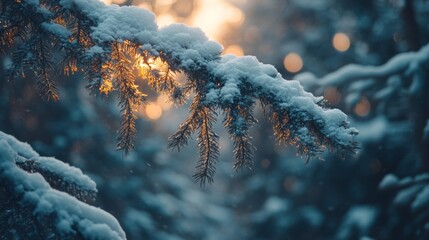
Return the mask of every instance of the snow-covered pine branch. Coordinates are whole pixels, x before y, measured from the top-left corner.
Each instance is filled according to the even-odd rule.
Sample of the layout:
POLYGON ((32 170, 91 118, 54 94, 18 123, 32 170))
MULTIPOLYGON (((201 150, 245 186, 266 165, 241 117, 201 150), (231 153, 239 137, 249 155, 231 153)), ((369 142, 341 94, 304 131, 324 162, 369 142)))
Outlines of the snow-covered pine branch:
POLYGON ((407 52, 399 54, 390 59, 388 62, 380 66, 364 66, 355 64, 351 64, 343 67, 336 71, 329 74, 314 82, 314 84, 321 86, 330 86, 334 85, 337 86, 350 85, 351 82, 358 80, 377 78, 384 78, 398 74, 402 74, 408 76, 415 74, 420 68, 424 67, 429 61, 429 44, 424 46, 418 52, 407 52))
POLYGON ((409 143, 419 149, 416 153, 421 154, 420 158, 425 168, 429 169, 429 151, 427 147, 429 140, 427 132, 429 128, 429 112, 428 108, 429 100, 429 86, 427 70, 429 66, 429 43, 416 52, 407 52, 398 54, 385 63, 379 66, 368 66, 352 64, 343 67, 321 78, 317 78, 313 74, 303 73, 297 77, 305 87, 319 93, 323 92, 327 88, 337 87, 345 101, 340 101, 344 109, 353 110, 362 99, 366 99, 371 107, 372 120, 355 123, 357 127, 362 130, 358 140, 366 144, 370 142, 384 138, 409 138, 410 130, 415 137, 409 143))
POLYGON ((429 230, 427 227, 429 223, 429 216, 427 211, 429 207, 429 173, 424 173, 412 177, 410 176, 400 179, 396 176, 392 174, 386 175, 379 184, 379 189, 385 192, 392 193, 395 195, 389 207, 396 210, 400 208, 408 214, 413 214, 412 221, 406 222, 404 227, 412 228, 420 230, 409 234, 417 234, 414 236, 428 236, 429 230))
POLYGON ((119 103, 122 113, 122 122, 117 147, 127 152, 133 148, 135 133, 136 108, 144 102, 146 95, 140 91, 135 79, 138 75, 148 80, 151 87, 158 92, 168 94, 174 103, 184 103, 188 96, 193 93, 190 115, 170 139, 170 147, 179 149, 185 145, 193 132, 199 130, 198 139, 200 150, 200 158, 195 177, 203 183, 213 181, 214 163, 217 159, 218 139, 212 128, 218 110, 222 110, 225 115, 224 124, 234 142, 235 169, 244 165, 250 167, 254 149, 248 129, 256 122, 252 114, 256 101, 260 100, 266 109, 278 141, 296 145, 300 153, 312 157, 325 148, 344 154, 354 152, 357 146, 352 136, 357 135, 357 130, 348 126, 347 116, 338 109, 326 109, 321 106, 322 98, 314 97, 311 93, 305 92, 298 82, 285 80, 273 66, 261 63, 253 56, 237 57, 229 55, 221 56, 222 47, 217 43, 209 40, 200 29, 177 24, 158 29, 154 15, 150 12, 134 7, 107 6, 96 0, 2 0, 0 6, 2 10, 0 36, 3 51, 7 51, 15 43, 22 43, 13 54, 13 63, 10 67, 12 78, 32 70, 37 78, 41 94, 47 99, 58 100, 58 94, 52 77, 55 70, 54 62, 60 62, 53 56, 52 52, 61 49, 63 53, 60 66, 67 74, 82 70, 86 75, 89 83, 88 88, 95 94, 102 92, 106 94, 115 91, 119 93, 119 103), (186 73, 188 80, 182 85, 175 81, 173 75, 178 72, 186 73))
POLYGON ((0 235, 2 239, 126 239, 125 234, 118 222, 114 217, 100 209, 87 204, 93 202, 97 191, 95 183, 79 169, 70 166, 56 159, 39 156, 28 144, 20 142, 10 135, 0 132, 0 235))

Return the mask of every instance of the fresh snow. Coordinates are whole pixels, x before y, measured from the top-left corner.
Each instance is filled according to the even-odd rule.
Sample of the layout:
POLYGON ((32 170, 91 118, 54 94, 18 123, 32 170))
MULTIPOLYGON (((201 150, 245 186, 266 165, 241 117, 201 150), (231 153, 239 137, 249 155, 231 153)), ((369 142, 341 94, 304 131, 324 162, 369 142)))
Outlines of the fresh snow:
POLYGON ((66 193, 53 189, 40 173, 33 173, 27 172, 16 165, 17 162, 30 161, 36 162, 41 169, 56 173, 67 181, 73 182, 84 189, 96 191, 95 183, 78 169, 70 166, 54 158, 40 157, 28 144, 20 142, 13 137, 0 131, 0 178, 7 179, 12 183, 16 196, 22 196, 21 204, 27 204, 34 207, 33 213, 35 217, 50 216, 55 216, 57 232, 66 233, 75 231, 71 226, 77 227, 86 239, 126 239, 125 234, 116 219, 108 213, 100 209, 81 202, 74 197, 66 193))
MULTIPOLYGON (((288 111, 293 110, 292 114, 299 113, 300 120, 315 122, 322 127, 321 131, 334 145, 349 146, 354 142, 353 136, 358 133, 357 129, 344 127, 343 123, 348 122, 346 115, 338 110, 328 110, 321 107, 316 103, 322 99, 304 90, 298 81, 286 81, 277 70, 271 65, 261 63, 256 58, 251 56, 237 57, 230 55, 221 56, 222 46, 214 41, 210 41, 204 33, 198 28, 189 27, 182 24, 174 24, 158 29, 154 14, 146 10, 131 6, 106 5, 98 1, 92 0, 61 0, 60 4, 65 8, 82 14, 92 21, 91 36, 96 45, 86 49, 85 55, 89 57, 109 52, 109 47, 112 42, 116 41, 120 42, 129 41, 140 46, 142 51, 146 51, 156 56, 160 54, 167 56, 167 61, 172 69, 182 71, 193 77, 192 81, 197 81, 201 78, 208 81, 206 85, 207 89, 203 103, 212 106, 222 106, 234 104, 242 101, 248 103, 253 102, 257 99, 266 98, 272 104, 282 110, 288 111), (214 82, 220 80, 220 84, 214 82)), ((44 23, 44 28, 58 37, 65 37, 68 33, 54 23, 44 23)), ((311 131, 300 131, 299 139, 312 140, 311 131)), ((293 114, 289 118, 294 119, 293 114)))
MULTIPOLYGON (((91 25, 90 35, 94 45, 85 49, 84 56, 90 58, 96 55, 102 58, 111 51, 112 42, 127 42, 139 46, 141 51, 145 51, 154 56, 162 55, 163 59, 167 61, 172 70, 185 72, 197 86, 202 85, 198 82, 203 80, 204 88, 197 91, 207 91, 203 95, 202 103, 208 106, 221 107, 235 105, 239 103, 252 104, 258 99, 264 99, 279 111, 284 111, 288 113, 290 119, 299 119, 304 127, 310 122, 318 126, 323 136, 328 138, 332 145, 345 150, 354 143, 354 136, 359 132, 354 128, 349 128, 343 123, 348 123, 347 115, 339 110, 331 109, 325 109, 317 104, 323 99, 305 91, 298 81, 294 80, 290 81, 284 79, 274 66, 259 62, 257 58, 252 56, 237 57, 232 55, 221 56, 222 46, 218 43, 209 40, 201 29, 187 26, 183 24, 172 24, 166 27, 158 28, 154 14, 146 10, 132 6, 107 5, 95 0, 60 0, 59 4, 73 14, 83 16, 91 25)), ((62 39, 70 34, 67 30, 55 23, 42 23, 43 28, 57 37, 62 39)), ((294 131, 296 139, 302 139, 308 147, 316 140, 313 132, 303 129, 299 131, 294 131)))

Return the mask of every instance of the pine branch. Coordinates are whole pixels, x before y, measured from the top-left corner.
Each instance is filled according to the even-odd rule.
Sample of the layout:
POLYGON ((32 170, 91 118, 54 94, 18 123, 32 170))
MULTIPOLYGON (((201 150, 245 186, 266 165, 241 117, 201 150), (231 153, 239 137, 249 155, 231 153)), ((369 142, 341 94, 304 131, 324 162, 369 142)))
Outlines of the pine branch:
POLYGON ((201 186, 203 186, 207 183, 205 182, 212 183, 215 172, 215 163, 217 162, 219 155, 219 137, 213 130, 213 124, 216 115, 215 111, 209 108, 202 107, 198 112, 200 116, 200 120, 198 124, 199 133, 198 135, 199 157, 199 161, 196 167, 197 171, 193 176, 195 181, 199 181, 201 186))
POLYGON ((254 102, 259 99, 271 110, 268 114, 278 141, 297 146, 299 153, 311 157, 316 156, 323 148, 344 153, 354 152, 357 147, 354 137, 358 131, 348 126, 346 115, 338 110, 325 108, 319 105, 320 99, 305 91, 297 81, 286 81, 273 66, 260 63, 255 57, 247 56, 243 57, 221 56, 222 48, 219 44, 208 40, 201 30, 177 24, 158 29, 153 13, 134 7, 107 6, 96 0, 76 1, 46 0, 40 3, 32 0, 3 0, 1 4, 2 14, 0 18, 7 28, 0 30, 1 50, 6 51, 19 38, 24 39, 24 47, 15 55, 10 74, 16 76, 28 69, 33 69, 38 77, 41 93, 49 99, 58 99, 55 86, 51 80, 52 67, 50 49, 29 51, 33 54, 25 54, 22 49, 31 49, 36 41, 51 42, 64 53, 61 66, 65 73, 72 74, 79 69, 84 72, 89 83, 87 87, 93 94, 118 92, 122 118, 117 147, 127 153, 134 147, 136 108, 144 102, 145 94, 141 93, 135 79, 135 73, 149 80, 149 84, 155 91, 168 94, 175 103, 183 104, 189 95, 195 95, 190 110, 190 115, 169 140, 169 147, 180 149, 186 145, 192 133, 198 129, 198 139, 200 150, 200 159, 195 177, 201 184, 212 182, 218 151, 218 137, 211 128, 216 116, 214 109, 222 109, 225 113, 226 119, 224 123, 234 143, 234 169, 244 166, 250 167, 254 148, 250 141, 249 128, 256 122, 252 114, 254 102), (183 86, 176 82, 173 75, 178 72, 186 74, 188 78, 183 86))
POLYGON ((115 42, 113 45, 111 64, 116 85, 120 92, 119 101, 119 105, 121 108, 121 125, 118 138, 117 149, 123 150, 126 155, 128 154, 130 150, 134 149, 134 143, 136 135, 135 121, 137 117, 135 113, 137 110, 136 108, 143 103, 145 95, 138 90, 138 87, 135 83, 135 77, 131 67, 132 66, 130 56, 135 55, 135 49, 126 43, 122 44, 115 42))
MULTIPOLYGON (((249 110, 253 108, 253 104, 249 104, 247 107, 248 109, 244 110, 240 107, 236 106, 225 109, 225 116, 224 125, 228 130, 230 136, 234 143, 233 153, 234 153, 234 161, 233 168, 238 171, 241 167, 245 166, 251 170, 253 166, 253 153, 256 149, 251 142, 252 137, 248 133, 250 126, 257 122, 251 114, 247 114, 252 111, 249 110)), ((242 107, 246 108, 245 106, 242 107)))
POLYGON ((134 143, 135 137, 137 132, 135 126, 135 121, 137 118, 134 112, 134 105, 127 100, 126 99, 127 103, 122 103, 121 126, 119 132, 117 147, 117 149, 122 150, 124 150, 125 155, 127 155, 133 148, 134 150, 134 143))
POLYGON ((200 119, 199 108, 200 103, 199 98, 196 97, 190 107, 190 114, 186 120, 180 125, 178 130, 176 133, 169 137, 169 139, 168 148, 172 149, 177 148, 178 152, 183 147, 187 145, 192 133, 198 128, 200 119))
POLYGON ((47 102, 51 100, 56 101, 59 99, 58 90, 54 83, 51 79, 52 75, 54 75, 49 72, 53 69, 51 60, 50 59, 50 53, 45 43, 42 42, 37 40, 33 54, 37 55, 36 60, 36 67, 35 72, 38 86, 40 94, 47 102))

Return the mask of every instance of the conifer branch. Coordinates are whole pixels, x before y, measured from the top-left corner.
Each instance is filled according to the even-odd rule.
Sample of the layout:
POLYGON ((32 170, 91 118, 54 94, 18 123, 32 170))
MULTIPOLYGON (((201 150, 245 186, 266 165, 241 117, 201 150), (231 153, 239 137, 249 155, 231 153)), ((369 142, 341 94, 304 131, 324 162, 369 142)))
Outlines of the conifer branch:
MULTIPOLYGON (((253 164, 253 153, 256 149, 251 142, 252 137, 248 133, 250 126, 257 122, 255 118, 247 111, 249 109, 244 110, 238 106, 234 106, 224 110, 225 114, 224 126, 228 129, 228 133, 233 141, 234 145, 233 151, 234 155, 234 161, 233 168, 238 171, 241 167, 245 166, 250 169, 252 168, 253 164)), ((249 104, 248 108, 253 108, 253 104, 249 104)))
POLYGON ((198 128, 199 120, 199 108, 200 102, 198 97, 195 97, 190 107, 190 114, 186 120, 180 125, 178 131, 177 129, 176 133, 169 137, 168 142, 168 148, 173 149, 177 148, 178 152, 180 149, 188 144, 188 141, 194 131, 198 128))
POLYGON ((82 70, 88 81, 87 87, 93 94, 118 92, 122 118, 117 147, 127 153, 134 147, 136 110, 145 101, 145 94, 140 92, 135 73, 148 80, 150 86, 157 92, 168 94, 171 100, 177 104, 183 104, 190 95, 195 95, 190 110, 190 115, 169 140, 169 147, 180 149, 186 145, 192 133, 198 129, 198 141, 200 149, 200 159, 194 176, 202 184, 213 181, 214 167, 219 151, 218 136, 214 133, 212 125, 216 116, 215 110, 223 110, 225 114, 224 124, 234 143, 234 168, 238 169, 242 166, 250 167, 252 155, 255 148, 251 143, 250 128, 256 121, 252 112, 255 101, 259 99, 269 110, 268 115, 278 141, 297 146, 300 154, 312 157, 327 149, 344 153, 353 153, 357 148, 354 138, 358 131, 348 126, 346 115, 337 109, 327 109, 319 105, 320 99, 305 91, 297 81, 286 81, 273 66, 260 63, 254 56, 236 57, 229 55, 221 56, 222 46, 210 40, 198 29, 176 24, 158 29, 153 13, 134 7, 107 6, 97 0, 45 0, 41 2, 30 0, 4 0, 0 2, 2 27, 0 31, 1 51, 9 50, 19 38, 25 40, 16 53, 12 53, 13 63, 10 69, 11 76, 16 77, 30 69, 37 73, 41 92, 47 99, 54 100, 58 99, 55 86, 51 79, 52 63, 49 46, 45 44, 39 46, 37 42, 52 42, 62 53, 61 67, 66 75, 82 70), (189 77, 183 86, 173 79, 177 71, 185 74, 189 77), (34 50, 35 43, 39 48, 34 50))
POLYGON ((131 56, 135 56, 135 48, 127 43, 120 43, 116 42, 113 44, 112 51, 111 66, 113 70, 113 76, 116 85, 120 92, 119 101, 119 105, 121 108, 121 125, 118 138, 117 149, 124 150, 125 155, 134 148, 134 142, 136 134, 135 121, 137 118, 136 113, 137 109, 136 108, 143 103, 145 95, 138 90, 138 87, 135 83, 135 77, 132 68, 131 56))
POLYGON ((199 156, 199 160, 196 168, 197 170, 193 177, 194 177, 195 181, 199 181, 201 186, 205 186, 206 182, 211 183, 213 182, 216 167, 215 166, 219 156, 219 137, 213 130, 213 123, 216 118, 216 111, 206 107, 202 107, 198 112, 200 116, 198 127, 199 131, 198 136, 199 156))
POLYGON ((49 52, 48 48, 47 48, 46 44, 40 40, 36 41, 35 48, 33 54, 37 55, 36 60, 36 66, 35 73, 40 94, 45 100, 50 101, 50 100, 57 101, 59 98, 58 94, 58 90, 54 83, 51 79, 52 74, 48 72, 53 69, 52 63, 50 59, 49 52))

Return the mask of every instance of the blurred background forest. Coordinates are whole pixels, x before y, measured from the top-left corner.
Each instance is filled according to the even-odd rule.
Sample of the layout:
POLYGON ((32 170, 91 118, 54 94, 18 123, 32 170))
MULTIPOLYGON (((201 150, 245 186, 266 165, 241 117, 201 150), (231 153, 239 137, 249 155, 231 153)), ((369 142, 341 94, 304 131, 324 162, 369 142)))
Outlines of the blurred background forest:
POLYGON ((155 12, 160 27, 177 21, 199 27, 212 39, 224 45, 224 54, 254 55, 262 62, 274 65, 286 79, 299 79, 306 90, 325 97, 329 105, 340 109, 349 115, 352 125, 361 132, 357 137, 361 149, 355 157, 341 159, 332 154, 324 154, 324 161, 313 159, 306 165, 304 159, 297 157, 295 149, 275 143, 271 128, 264 120, 262 110, 257 108, 260 122, 253 128, 254 144, 257 148, 252 171, 246 169, 236 172, 231 168, 232 146, 219 120, 221 152, 214 184, 201 188, 192 178, 196 156, 196 141, 190 142, 189 147, 177 152, 167 150, 167 139, 184 119, 188 111, 186 107, 176 108, 166 102, 166 96, 149 95, 150 103, 139 111, 137 148, 127 157, 114 149, 120 115, 113 96, 94 98, 85 89, 81 74, 63 78, 58 81, 61 98, 58 102, 42 102, 35 82, 30 79, 8 82, 5 76, 5 67, 11 58, 6 54, 1 55, 0 82, 0 130, 28 143, 42 155, 53 156, 81 169, 98 183, 97 205, 114 215, 121 224, 129 239, 429 239, 429 127, 428 45, 429 39, 429 0, 365 0, 359 1, 313 0, 105 0, 106 4, 135 5, 155 12), (402 53, 417 51, 415 55, 402 53))

